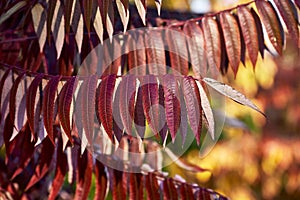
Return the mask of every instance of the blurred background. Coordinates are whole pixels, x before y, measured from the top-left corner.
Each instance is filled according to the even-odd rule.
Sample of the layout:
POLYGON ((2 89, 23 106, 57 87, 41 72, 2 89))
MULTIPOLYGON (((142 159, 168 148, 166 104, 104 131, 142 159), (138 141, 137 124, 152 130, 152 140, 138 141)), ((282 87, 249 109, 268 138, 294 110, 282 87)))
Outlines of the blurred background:
MULTIPOLYGON (((171 164, 167 169, 172 177, 178 174, 188 181, 197 183, 204 187, 208 187, 228 196, 233 200, 272 199, 300 199, 300 99, 300 64, 299 49, 287 39, 286 47, 283 56, 274 58, 266 52, 264 61, 259 55, 259 60, 254 71, 250 62, 246 61, 246 67, 240 66, 236 80, 231 71, 222 79, 227 83, 243 93, 249 98, 267 115, 267 119, 258 113, 229 100, 226 103, 226 115, 239 120, 245 124, 247 128, 238 128, 224 127, 220 140, 210 153, 203 159, 198 158, 199 149, 193 145, 183 158, 188 161, 210 170, 210 172, 193 174, 171 164)), ((221 1, 213 0, 183 0, 179 1, 163 0, 163 8, 168 10, 189 11, 200 13, 223 10, 250 1, 228 0, 221 1)))

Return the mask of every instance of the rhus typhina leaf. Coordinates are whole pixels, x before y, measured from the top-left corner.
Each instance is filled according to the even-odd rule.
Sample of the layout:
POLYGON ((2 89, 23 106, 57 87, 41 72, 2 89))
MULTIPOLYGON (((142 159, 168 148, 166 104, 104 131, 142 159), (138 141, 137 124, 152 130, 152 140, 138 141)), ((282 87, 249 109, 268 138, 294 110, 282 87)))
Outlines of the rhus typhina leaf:
POLYGON ((258 15, 254 9, 252 8, 251 7, 250 11, 252 15, 256 25, 257 33, 258 40, 259 50, 260 53, 262 58, 264 58, 264 52, 265 48, 264 37, 262 26, 262 24, 258 15))
POLYGON ((180 195, 180 199, 185 200, 190 200, 194 199, 193 189, 191 185, 187 183, 183 183, 179 186, 180 188, 179 187, 180 195))
POLYGON ((71 125, 72 114, 71 111, 71 106, 73 94, 77 85, 77 82, 78 80, 76 76, 73 76, 65 83, 59 95, 59 105, 58 110, 59 114, 59 118, 61 125, 69 139, 71 143, 73 143, 73 139, 71 135, 71 130, 72 132, 71 125))
POLYGON ((148 173, 145 177, 145 183, 147 194, 147 200, 160 199, 160 191, 158 183, 158 178, 157 180, 156 174, 152 173, 148 173))
POLYGON ((37 92, 38 89, 40 84, 41 84, 43 77, 43 76, 41 73, 34 78, 29 87, 26 94, 26 110, 28 122, 31 130, 31 133, 34 135, 37 129, 38 124, 38 120, 39 116, 37 117, 35 112, 35 108, 37 92))
POLYGON ((105 169, 104 165, 98 160, 96 160, 95 167, 96 184, 94 200, 103 200, 106 198, 107 194, 107 193, 108 187, 107 189, 108 183, 108 178, 105 169))
POLYGON ((67 156, 63 151, 63 143, 60 137, 58 144, 56 154, 56 160, 57 158, 55 173, 52 183, 50 191, 48 198, 50 200, 54 200, 59 192, 64 182, 64 179, 67 172, 68 166, 67 160, 67 156))
POLYGON ((178 198, 177 190, 174 184, 173 179, 170 178, 166 178, 163 182, 163 189, 164 199, 167 200, 177 200, 178 198))
POLYGON ((135 105, 134 118, 134 122, 137 133, 141 138, 144 138, 146 122, 146 117, 144 113, 143 106, 143 100, 142 89, 143 88, 139 87, 137 92, 137 96, 135 105))
POLYGON ((74 199, 79 200, 84 200, 88 198, 89 193, 91 185, 92 179, 93 159, 93 158, 89 151, 84 151, 83 155, 80 155, 80 151, 78 151, 77 159, 78 163, 77 165, 76 180, 77 181, 75 194, 74 199))
POLYGON ((124 178, 123 179, 124 174, 125 173, 116 169, 109 169, 110 182, 110 186, 112 191, 112 196, 113 200, 124 199, 126 199, 126 190, 127 186, 124 178))
POLYGON ((53 145, 49 138, 46 138, 42 141, 41 146, 41 150, 40 157, 39 161, 35 167, 35 171, 33 175, 29 181, 25 189, 26 192, 29 189, 45 176, 48 171, 49 171, 51 163, 53 159, 54 151, 55 150, 53 145))
POLYGON ((168 74, 169 75, 165 75, 162 79, 163 81, 164 97, 165 95, 164 100, 166 119, 167 123, 172 139, 173 143, 175 140, 176 134, 180 125, 181 115, 181 109, 179 97, 178 87, 178 83, 174 75, 168 74))
POLYGON ((45 88, 43 92, 44 96, 43 97, 43 113, 44 125, 47 132, 48 136, 53 144, 54 144, 54 141, 55 137, 53 133, 54 115, 54 104, 57 91, 58 84, 61 78, 61 76, 54 76, 56 77, 51 78, 45 88))
POLYGON ((111 141, 115 141, 113 139, 113 131, 112 133, 113 123, 112 106, 113 94, 116 81, 116 75, 109 75, 104 77, 103 76, 102 80, 97 89, 96 101, 97 111, 101 122, 106 132, 111 140, 111 141))
POLYGON ((257 60, 258 53, 259 49, 259 45, 257 28, 255 22, 255 20, 249 8, 241 6, 237 8, 237 14, 240 25, 245 43, 248 53, 250 59, 252 63, 253 67, 255 67, 257 60))
POLYGON ((144 178, 142 174, 138 173, 128 173, 129 177, 129 198, 132 199, 143 199, 143 189, 144 187, 143 182, 143 178, 144 178))
POLYGON ((186 105, 189 122, 192 130, 195 136, 198 145, 199 143, 200 145, 200 137, 202 126, 202 114, 201 101, 199 91, 197 85, 195 81, 192 77, 188 76, 189 77, 184 77, 183 82, 183 87, 182 85, 186 105))
POLYGON ((128 134, 131 135, 132 133, 132 124, 134 117, 134 110, 136 91, 136 80, 135 76, 131 75, 126 75, 128 76, 124 76, 121 82, 119 87, 121 87, 120 94, 120 102, 119 106, 121 118, 125 129, 128 134))

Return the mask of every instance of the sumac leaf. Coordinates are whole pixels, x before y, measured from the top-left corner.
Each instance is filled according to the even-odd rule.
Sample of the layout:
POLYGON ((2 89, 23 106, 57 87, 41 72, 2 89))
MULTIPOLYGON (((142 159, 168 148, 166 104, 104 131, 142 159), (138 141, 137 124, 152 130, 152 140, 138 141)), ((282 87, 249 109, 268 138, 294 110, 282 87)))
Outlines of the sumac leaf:
POLYGON ((129 177, 129 198, 132 199, 143 199, 143 191, 144 187, 143 182, 143 175, 139 173, 128 173, 129 177))
POLYGON ((194 198, 193 189, 191 185, 186 183, 182 183, 180 186, 180 199, 185 200, 193 200, 194 198))
POLYGON ((43 103, 43 113, 44 125, 47 132, 48 136, 54 145, 54 138, 55 138, 53 134, 54 114, 54 105, 57 89, 59 81, 61 78, 61 76, 56 76, 49 80, 49 81, 44 90, 43 103))
POLYGON ((126 186, 128 186, 124 184, 123 174, 124 172, 115 169, 111 169, 109 170, 110 174, 110 181, 112 193, 113 200, 124 199, 126 199, 126 186))
POLYGON ((156 199, 160 199, 159 187, 158 182, 156 175, 157 174, 151 173, 147 173, 149 174, 145 176, 145 184, 147 192, 147 199, 150 200, 156 199))
POLYGON ((147 10, 146 0, 135 0, 135 3, 139 14, 141 18, 144 25, 146 25, 146 8, 147 10))
POLYGON ((46 22, 46 11, 41 4, 37 3, 31 10, 32 17, 34 28, 34 29, 38 37, 40 52, 43 52, 43 50, 46 40, 47 35, 46 22))
POLYGON ((174 180, 170 178, 166 178, 163 182, 163 188, 164 200, 174 200, 172 199, 177 200, 179 198, 177 192, 175 185, 173 181, 174 180))
POLYGON ((251 7, 250 11, 252 15, 256 25, 257 33, 258 40, 259 50, 260 53, 262 58, 264 58, 264 52, 265 46, 264 39, 264 35, 262 27, 262 24, 258 15, 254 9, 252 8, 251 7))
POLYGON ((239 27, 237 22, 234 16, 229 12, 221 12, 220 15, 220 21, 222 28, 224 36, 226 49, 229 61, 235 75, 236 76, 238 70, 239 62, 240 64, 241 52, 241 41, 239 27))
POLYGON ((96 182, 95 195, 94 200, 104 200, 106 197, 107 193, 107 189, 108 181, 107 174, 106 174, 104 165, 98 160, 96 158, 95 169, 96 182))
POLYGON ((143 88, 139 87, 137 93, 137 95, 134 114, 134 121, 135 127, 137 131, 137 134, 142 138, 144 138, 146 122, 146 117, 144 113, 143 106, 143 100, 142 89, 143 88))

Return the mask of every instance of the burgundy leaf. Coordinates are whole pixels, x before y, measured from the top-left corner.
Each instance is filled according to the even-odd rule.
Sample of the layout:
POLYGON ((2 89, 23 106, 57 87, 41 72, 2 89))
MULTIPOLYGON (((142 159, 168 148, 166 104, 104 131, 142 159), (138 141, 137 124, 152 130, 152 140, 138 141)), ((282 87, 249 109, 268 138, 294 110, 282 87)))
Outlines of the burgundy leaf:
POLYGON ((182 146, 184 145, 187 134, 188 128, 188 121, 186 105, 184 98, 183 87, 183 80, 181 77, 179 80, 180 86, 179 91, 180 101, 181 113, 180 128, 180 132, 182 139, 182 146))
POLYGON ((157 174, 151 173, 147 173, 149 174, 145 176, 145 185, 147 192, 147 200, 149 200, 160 199, 160 195, 158 181, 156 175, 157 174))
POLYGON ((240 32, 238 24, 234 16, 228 12, 221 12, 220 15, 220 20, 224 36, 226 49, 229 61, 235 75, 236 76, 238 70, 239 62, 240 64, 241 52, 241 45, 240 32))
POLYGON ((136 80, 134 76, 132 75, 126 75, 128 76, 124 76, 120 84, 120 89, 121 87, 120 94, 120 102, 119 107, 122 121, 126 131, 129 135, 132 134, 132 124, 134 116, 134 108, 136 91, 136 80))
POLYGON ((61 78, 61 76, 56 76, 49 80, 49 81, 44 90, 43 103, 43 113, 44 125, 47 132, 48 136, 54 145, 54 140, 55 136, 53 134, 54 114, 54 104, 57 90, 58 84, 61 78))
POLYGON ((262 24, 259 17, 256 12, 252 7, 251 10, 250 10, 256 25, 257 33, 258 40, 259 50, 260 53, 262 58, 264 58, 264 51, 265 47, 264 40, 264 36, 262 28, 262 24))
POLYGON ((240 23, 243 36, 245 42, 249 57, 252 63, 253 67, 255 67, 257 60, 258 53, 259 49, 259 45, 257 28, 255 22, 255 20, 251 12, 248 7, 242 6, 241 6, 237 8, 237 15, 240 23))
POLYGON ((194 199, 193 190, 192 186, 191 185, 186 183, 182 183, 180 186, 180 199, 185 200, 192 200, 194 199))
POLYGON ((37 119, 35 111, 35 107, 37 92, 37 90, 41 82, 42 82, 43 76, 42 74, 38 74, 31 83, 27 91, 26 98, 26 109, 28 122, 31 130, 31 132, 34 136, 35 131, 36 132, 38 120, 35 119, 37 119))
POLYGON ((68 80, 63 87, 60 92, 59 97, 59 109, 58 107, 59 113, 59 119, 62 126, 71 143, 73 144, 73 139, 71 135, 71 119, 73 113, 71 113, 71 106, 73 95, 74 92, 77 85, 77 80, 78 80, 76 76, 74 76, 68 80))
POLYGON ((88 33, 89 34, 90 34, 91 24, 92 12, 93 4, 93 0, 84 0, 83 3, 84 10, 83 8, 84 14, 84 19, 85 23, 88 33))
POLYGON ((178 89, 178 85, 177 81, 174 76, 175 75, 168 75, 170 74, 163 76, 163 86, 165 97, 165 103, 164 101, 165 107, 165 111, 167 124, 170 131, 173 143, 175 140, 176 134, 179 127, 181 118, 180 119, 181 114, 181 110, 180 103, 178 99, 179 95, 178 89))
POLYGON ((95 167, 96 185, 95 191, 95 195, 94 200, 104 200, 106 198, 107 192, 107 187, 108 181, 107 176, 106 174, 104 165, 98 160, 96 160, 95 167))
POLYGON ((207 67, 206 50, 204 36, 203 32, 198 23, 191 22, 187 22, 184 26, 183 30, 185 34, 187 34, 190 38, 189 37, 187 41, 188 43, 188 47, 189 51, 190 61, 192 65, 192 68, 196 78, 198 78, 206 76, 207 72, 207 67))
POLYGON ((134 119, 135 127, 139 136, 142 138, 144 138, 146 122, 145 123, 146 117, 144 113, 143 106, 143 100, 142 89, 140 86, 138 89, 136 101, 134 115, 134 119))
POLYGON ((299 44, 299 34, 297 18, 295 17, 294 12, 295 8, 293 3, 289 0, 276 0, 274 1, 284 21, 291 36, 294 41, 295 44, 299 44))
POLYGON ((5 83, 8 76, 11 72, 11 71, 10 67, 9 69, 7 69, 1 79, 0 84, 0 123, 3 119, 4 121, 4 113, 2 113, 3 100, 1 99, 7 98, 3 96, 3 89, 5 89, 4 86, 8 87, 5 83))
POLYGON ((113 200, 126 199, 126 189, 127 185, 125 185, 123 181, 123 172, 115 169, 111 169, 109 170, 110 176, 110 181, 112 194, 113 200))
POLYGON ((143 199, 143 191, 144 187, 143 182, 143 175, 139 173, 128 173, 129 175, 129 199, 134 199, 138 200, 139 199, 143 199))
POLYGON ((176 188, 173 182, 173 179, 169 178, 166 178, 163 182, 163 188, 164 200, 170 200, 168 199, 173 200, 171 199, 177 200, 178 198, 178 196, 176 188))
POLYGON ((88 198, 89 191, 91 186, 92 178, 93 159, 92 156, 89 151, 84 151, 84 155, 80 155, 80 151, 78 151, 78 155, 77 156, 78 160, 76 181, 77 182, 76 187, 76 189, 74 199, 79 200, 84 200, 88 198))
POLYGON ((56 197, 62 186, 64 182, 64 178, 67 172, 67 168, 68 164, 67 161, 67 157, 65 153, 63 151, 63 144, 61 139, 60 138, 59 143, 57 149, 57 158, 55 174, 53 179, 52 184, 48 198, 50 200, 54 200, 56 197))
POLYGON ((26 191, 34 185, 40 180, 44 177, 49 170, 50 165, 53 159, 54 149, 54 147, 50 139, 49 138, 45 138, 42 142, 41 147, 42 145, 41 149, 40 158, 38 163, 35 167, 35 171, 33 175, 27 185, 25 191, 26 191))
POLYGON ((142 90, 143 104, 144 113, 148 122, 150 127, 154 133, 155 135, 159 133, 159 125, 160 121, 159 110, 158 104, 159 106, 159 101, 158 84, 155 76, 151 75, 146 75, 148 76, 144 76, 142 83, 143 85, 141 86, 142 90))
POLYGON ((112 142, 114 141, 113 139, 113 135, 112 130, 113 126, 112 105, 113 95, 116 79, 116 75, 109 75, 104 77, 103 77, 101 82, 97 89, 96 106, 97 110, 101 123, 102 123, 105 130, 112 142))
POLYGON ((277 53, 281 55, 282 53, 283 39, 283 30, 281 26, 281 24, 275 10, 270 2, 264 1, 256 1, 256 6, 263 22, 263 24, 266 30, 266 32, 271 43, 277 52, 277 53))
POLYGON ((188 76, 190 77, 185 77, 183 81, 183 90, 186 106, 187 108, 187 112, 191 128, 196 138, 197 144, 200 144, 200 137, 202 125, 202 118, 201 101, 199 91, 197 85, 195 81, 192 77, 188 76))

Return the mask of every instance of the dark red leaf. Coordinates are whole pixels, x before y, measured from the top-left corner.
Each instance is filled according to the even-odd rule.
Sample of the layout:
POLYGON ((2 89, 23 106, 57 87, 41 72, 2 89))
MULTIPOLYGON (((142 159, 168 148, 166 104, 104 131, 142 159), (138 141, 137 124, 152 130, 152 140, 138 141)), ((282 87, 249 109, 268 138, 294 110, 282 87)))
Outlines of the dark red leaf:
POLYGON ((143 100, 142 89, 140 86, 138 89, 136 101, 135 108, 134 119, 135 127, 139 136, 142 138, 144 138, 146 122, 145 123, 146 117, 144 113, 143 106, 143 100))
POLYGON ((11 71, 10 67, 9 69, 7 69, 1 79, 0 84, 0 123, 1 123, 3 119, 4 121, 4 113, 2 113, 2 108, 3 104, 2 106, 3 102, 2 99, 3 98, 3 99, 7 97, 3 97, 2 98, 3 92, 4 86, 8 87, 7 86, 6 84, 5 86, 5 83, 8 76, 11 72, 11 71))
POLYGON ((74 199, 79 200, 84 200, 88 198, 89 191, 91 186, 92 178, 93 160, 92 156, 89 151, 84 151, 83 155, 80 155, 80 151, 78 151, 78 156, 77 154, 78 161, 76 177, 76 183, 77 181, 76 188, 74 199))
POLYGON ((160 199, 160 195, 158 181, 156 175, 157 174, 151 173, 147 173, 149 174, 145 176, 145 185, 147 192, 147 199, 149 200, 160 199))
POLYGON ((61 78, 61 76, 57 76, 51 79, 50 79, 44 90, 43 103, 43 113, 44 125, 47 132, 48 136, 54 145, 54 140, 55 136, 53 134, 54 114, 54 104, 57 91, 58 84, 61 78))
POLYGON ((143 182, 143 175, 139 173, 129 173, 129 199, 137 199, 135 200, 143 199, 143 191, 144 187, 143 182))
POLYGON ((257 33, 258 40, 259 50, 260 53, 262 58, 264 58, 264 51, 265 47, 264 40, 264 36, 261 22, 259 17, 256 12, 252 7, 251 10, 250 10, 256 25, 257 33))
POLYGON ((193 78, 189 76, 190 77, 185 77, 183 81, 183 91, 186 105, 187 109, 187 112, 191 128, 196 138, 197 143, 200 144, 200 137, 202 125, 202 115, 201 102, 200 95, 197 84, 193 78))
POLYGON ((165 100, 164 102, 165 106, 165 111, 167 124, 170 131, 173 143, 175 140, 176 134, 178 129, 180 125, 181 115, 181 109, 180 102, 178 98, 179 97, 178 86, 177 80, 175 79, 174 75, 173 75, 168 74, 163 77, 163 85, 165 100))
POLYGON ((114 142, 112 132, 113 124, 112 105, 113 95, 116 79, 116 75, 109 75, 104 77, 103 77, 101 82, 98 87, 97 91, 96 100, 97 111, 101 122, 102 123, 105 130, 112 142, 113 140, 114 142))
POLYGON ((125 199, 126 199, 126 190, 127 186, 128 185, 124 184, 123 173, 122 171, 119 171, 115 169, 110 169, 109 171, 112 196, 114 200, 125 199))
POLYGON ((182 183, 180 186, 180 199, 185 200, 191 200, 195 199, 193 194, 193 190, 191 185, 186 183, 182 183))
POLYGON ((98 160, 96 160, 95 167, 96 185, 95 191, 95 195, 94 200, 104 200, 106 198, 107 192, 107 182, 108 184, 107 174, 106 174, 104 165, 98 160))
POLYGON ((166 178, 163 182, 163 188, 164 200, 173 200, 171 199, 177 200, 178 198, 178 196, 176 188, 173 182, 173 179, 169 178, 166 178))
POLYGON ((73 139, 71 135, 71 121, 73 112, 72 114, 71 111, 71 105, 74 91, 75 91, 77 84, 77 80, 78 80, 76 76, 74 76, 68 80, 62 88, 59 95, 59 106, 58 110, 59 114, 59 118, 61 125, 69 139, 72 144, 73 144, 73 139))

